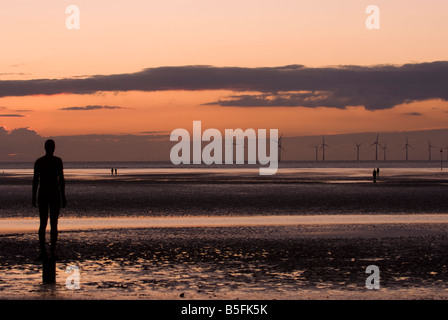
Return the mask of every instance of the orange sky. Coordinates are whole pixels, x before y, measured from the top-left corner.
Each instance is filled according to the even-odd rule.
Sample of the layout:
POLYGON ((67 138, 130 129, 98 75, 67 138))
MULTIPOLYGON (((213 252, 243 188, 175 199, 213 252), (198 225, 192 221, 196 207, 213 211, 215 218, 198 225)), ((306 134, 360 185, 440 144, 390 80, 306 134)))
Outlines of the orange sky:
MULTIPOLYGON (((0 60, 0 80, 16 80, 71 77, 104 74, 133 73, 148 67, 198 65, 260 67, 302 64, 307 66, 399 64, 446 60, 448 45, 446 38, 448 3, 444 1, 394 1, 378 0, 372 1, 381 9, 381 30, 367 30, 364 23, 366 18, 365 9, 372 2, 361 0, 338 1, 327 0, 305 1, 206 0, 200 1, 61 1, 19 1, 0 5, 0 21, 2 48, 0 60), (65 9, 71 3, 80 7, 80 30, 67 30, 65 26, 65 9)), ((345 109, 288 107, 241 108, 201 105, 233 94, 229 91, 181 91, 143 92, 129 91, 116 93, 111 92, 81 95, 67 94, 0 98, 0 114, 20 114, 24 117, 0 117, 0 125, 9 129, 28 127, 43 135, 65 135, 99 133, 137 133, 147 131, 170 131, 179 127, 190 128, 193 120, 201 120, 204 127, 227 128, 277 128, 288 136, 377 131, 397 131, 445 128, 448 118, 448 103, 441 101, 417 102, 385 110, 369 111, 360 106, 345 109), (65 111, 60 108, 89 105, 118 106, 122 109, 76 111, 65 111)))
POLYGON ((108 93, 93 95, 81 95, 61 94, 50 96, 11 97, 1 99, 13 110, 30 110, 21 113, 26 117, 8 119, 7 129, 11 130, 17 127, 28 127, 45 136, 56 135, 97 134, 122 134, 127 133, 136 134, 149 131, 171 131, 176 128, 191 129, 193 120, 201 120, 204 128, 217 128, 221 130, 228 128, 277 128, 286 135, 315 135, 360 132, 391 131, 406 131, 445 128, 448 118, 448 103, 436 100, 399 105, 392 109, 370 111, 361 106, 344 109, 291 107, 261 108, 247 108, 212 106, 200 105, 211 100, 230 93, 225 91, 206 91, 201 93, 184 91, 174 91, 149 93, 132 91, 118 94, 108 93), (64 107, 80 106, 99 105, 121 106, 125 109, 75 111, 58 110, 64 107), (420 112, 423 116, 413 116, 412 112, 420 112))

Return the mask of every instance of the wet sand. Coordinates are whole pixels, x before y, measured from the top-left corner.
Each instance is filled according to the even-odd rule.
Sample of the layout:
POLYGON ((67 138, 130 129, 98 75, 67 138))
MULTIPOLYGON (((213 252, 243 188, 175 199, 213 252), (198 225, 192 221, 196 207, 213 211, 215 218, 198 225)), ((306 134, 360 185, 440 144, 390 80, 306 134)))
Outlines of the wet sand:
MULTIPOLYGON (((448 212, 448 172, 441 172, 433 169, 420 171, 405 169, 383 169, 376 185, 372 183, 370 170, 362 169, 348 170, 336 169, 323 171, 296 171, 289 169, 281 171, 276 176, 259 176, 256 171, 244 172, 216 172, 170 173, 162 172, 147 174, 120 174, 116 176, 105 174, 67 174, 67 191, 68 207, 61 213, 65 217, 179 216, 213 216, 288 215, 355 214, 428 214, 437 213, 444 214, 448 212)), ((31 183, 32 177, 28 174, 5 174, 0 174, 0 217, 36 217, 36 210, 31 205, 31 183)))
POLYGON ((438 173, 383 173, 377 184, 370 183, 363 174, 335 174, 311 174, 298 177, 287 173, 273 177, 261 178, 252 174, 220 175, 215 173, 174 175, 166 174, 83 177, 73 176, 67 178, 68 207, 62 211, 57 281, 56 285, 41 285, 41 264, 36 259, 38 252, 36 209, 30 206, 30 176, 7 174, 0 176, 0 217, 2 224, 0 259, 0 299, 300 299, 448 299, 448 225, 447 221, 448 203, 446 179, 438 173), (380 290, 365 289, 366 269, 371 264, 380 268, 380 290), (77 265, 81 275, 79 291, 66 289, 66 266, 77 265))
POLYGON ((329 224, 324 225, 217 227, 106 229, 67 231, 61 232, 60 239, 57 284, 53 286, 41 284, 41 266, 35 259, 37 255, 37 236, 33 234, 2 235, 0 298, 6 299, 251 299, 448 299, 448 224, 329 224), (380 267, 380 290, 369 290, 365 288, 366 275, 365 271, 368 264, 380 267), (65 267, 75 265, 80 269, 80 290, 70 290, 65 287, 66 278, 65 267))
MULTIPOLYGON (((59 218, 58 231, 76 231, 110 229, 161 228, 178 228, 182 227, 186 228, 197 227, 232 227, 255 226, 283 226, 312 225, 316 226, 329 225, 356 225, 411 224, 417 226, 423 224, 448 224, 448 214, 416 214, 412 215, 309 215, 267 216, 222 216, 164 217, 113 217, 106 218, 102 217, 98 218, 59 218)), ((0 220, 0 234, 10 234, 35 232, 39 225, 39 218, 5 218, 0 220)))

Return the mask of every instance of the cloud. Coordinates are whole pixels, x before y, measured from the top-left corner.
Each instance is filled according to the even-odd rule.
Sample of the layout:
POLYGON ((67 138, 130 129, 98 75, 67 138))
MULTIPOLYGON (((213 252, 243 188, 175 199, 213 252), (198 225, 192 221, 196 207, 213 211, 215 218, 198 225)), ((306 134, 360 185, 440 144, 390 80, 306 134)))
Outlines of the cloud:
POLYGON ((408 112, 410 113, 405 113, 405 115, 416 116, 423 116, 423 114, 419 112, 408 112))
POLYGON ((4 76, 15 75, 30 75, 30 73, 13 73, 10 72, 6 73, 0 73, 0 76, 4 76))
POLYGON ((13 157, 18 161, 28 161, 36 155, 42 153, 43 147, 43 143, 44 139, 33 130, 29 128, 21 128, 15 129, 11 131, 6 130, 4 127, 0 127, 0 161, 8 161, 13 154, 17 156, 13 157))
MULTIPOLYGON (((44 154, 44 141, 50 137, 56 141, 56 155, 60 156, 68 164, 73 161, 104 161, 107 168, 107 161, 170 161, 171 148, 176 142, 170 141, 170 134, 161 135, 121 134, 90 134, 85 135, 45 137, 30 128, 21 128, 10 131, 0 126, 0 161, 32 162, 44 154)), ((428 160, 428 137, 436 146, 445 146, 448 129, 399 132, 379 132, 379 142, 387 141, 388 151, 388 160, 405 160, 404 144, 408 141, 412 146, 409 156, 411 160, 428 160)), ((363 143, 361 147, 361 160, 375 160, 375 148, 369 145, 376 139, 377 132, 358 133, 329 135, 325 136, 325 142, 332 147, 328 149, 327 160, 356 160, 356 147, 354 142, 363 143)), ((286 136, 282 139, 285 150, 285 160, 315 160, 315 144, 320 145, 322 141, 322 136, 286 136)), ((319 150, 319 158, 321 158, 321 150, 319 150)))
POLYGON ((11 154, 15 154, 14 161, 33 161, 44 154, 44 143, 46 139, 51 138, 55 140, 56 144, 56 154, 62 156, 65 161, 137 161, 148 160, 165 161, 169 160, 169 156, 171 144, 169 137, 169 133, 163 134, 149 134, 143 135, 121 134, 94 134, 66 136, 43 137, 31 128, 20 128, 9 131, 0 126, 0 161, 11 161, 11 154))
POLYGON ((299 106, 314 107, 326 106, 331 105, 336 108, 344 108, 347 106, 342 102, 337 104, 331 92, 313 92, 309 91, 307 92, 286 92, 271 94, 234 95, 232 95, 224 99, 221 99, 215 102, 205 103, 203 105, 237 106, 252 107, 274 107, 278 106, 283 107, 295 107, 299 106))
POLYGON ((436 61, 436 62, 408 64, 397 66, 393 65, 357 66, 352 65, 316 68, 309 68, 302 65, 251 68, 235 67, 189 66, 149 68, 135 73, 108 75, 99 75, 83 78, 17 80, 0 80, 0 97, 10 96, 49 95, 62 93, 83 94, 91 94, 99 92, 184 90, 226 90, 236 92, 227 98, 204 103, 210 105, 248 107, 263 106, 274 107, 278 106, 311 107, 324 106, 334 108, 344 108, 348 106, 363 106, 368 110, 387 109, 399 104, 432 99, 448 100, 448 61, 436 61))
POLYGON ((25 112, 32 112, 35 110, 27 109, 10 109, 4 106, 0 106, 0 110, 9 110, 15 112, 20 112, 18 113, 25 112))
POLYGON ((27 127, 25 128, 17 128, 9 132, 10 137, 19 137, 24 139, 28 139, 38 137, 40 137, 36 131, 27 127))
POLYGON ((138 132, 141 134, 147 134, 151 135, 155 134, 159 134, 163 133, 164 134, 168 133, 168 131, 144 131, 142 132, 138 132))
POLYGON ((27 64, 23 63, 19 63, 17 64, 13 64, 8 67, 11 67, 13 68, 25 66, 27 64))
POLYGON ((0 117, 25 117, 24 115, 18 114, 0 114, 0 117))
POLYGON ((107 106, 91 105, 87 105, 89 106, 75 107, 69 107, 61 108, 58 110, 73 111, 84 111, 92 110, 111 109, 122 109, 121 107, 115 106, 107 106))

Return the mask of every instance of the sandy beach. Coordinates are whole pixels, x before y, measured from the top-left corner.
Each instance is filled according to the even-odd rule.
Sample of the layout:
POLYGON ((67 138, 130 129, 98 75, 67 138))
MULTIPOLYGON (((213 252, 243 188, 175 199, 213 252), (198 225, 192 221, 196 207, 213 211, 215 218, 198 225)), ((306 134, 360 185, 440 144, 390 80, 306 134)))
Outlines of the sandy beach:
MULTIPOLYGON (((209 169, 155 170, 142 173, 129 170, 121 170, 117 176, 111 176, 106 169, 89 171, 66 170, 68 207, 61 213, 64 217, 183 216, 299 215, 344 214, 419 214, 448 213, 448 198, 446 192, 448 185, 448 172, 435 169, 384 169, 375 185, 371 182, 371 169, 346 169, 342 168, 314 169, 281 169, 275 176, 259 176, 257 169, 237 169, 225 170, 209 169)), ((0 175, 0 217, 36 217, 37 212, 31 205, 31 170, 27 170, 24 174, 5 173, 0 175)))
POLYGON ((425 299, 444 300, 448 298, 448 203, 445 180, 438 173, 398 175, 386 172, 376 185, 362 175, 349 176, 328 173, 317 176, 313 172, 299 178, 289 173, 264 179, 249 174, 243 175, 192 174, 178 175, 162 174, 83 177, 67 174, 67 194, 69 205, 61 214, 56 285, 43 285, 41 281, 41 265, 38 260, 37 213, 30 205, 30 176, 5 174, 1 177, 0 238, 0 299, 197 299, 201 300, 242 299, 292 300, 367 299, 381 300, 398 299, 425 299), (366 289, 366 267, 375 264, 380 270, 380 290, 366 289), (68 266, 77 266, 80 272, 80 289, 71 291, 66 286, 68 266))
POLYGON ((60 242, 57 281, 55 286, 41 285, 41 265, 37 259, 37 237, 33 233, 1 235, 2 248, 0 294, 3 299, 230 299, 448 299, 447 249, 448 241, 447 235, 448 224, 401 225, 393 224, 331 225, 228 227, 154 228, 132 229, 97 229, 85 231, 65 231, 60 233, 60 242), (377 290, 365 289, 366 269, 368 265, 377 265, 380 269, 381 288, 377 290), (80 290, 70 290, 65 287, 67 276, 65 269, 73 264, 80 269, 80 290))

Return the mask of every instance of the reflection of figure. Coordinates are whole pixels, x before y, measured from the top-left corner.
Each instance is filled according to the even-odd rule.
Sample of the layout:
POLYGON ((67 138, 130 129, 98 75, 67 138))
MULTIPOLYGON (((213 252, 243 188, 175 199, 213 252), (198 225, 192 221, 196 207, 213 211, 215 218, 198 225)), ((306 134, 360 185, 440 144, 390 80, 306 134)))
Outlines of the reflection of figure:
POLYGON ((376 183, 376 172, 377 172, 374 168, 373 173, 373 182, 376 183))
POLYGON ((45 238, 46 228, 48 220, 48 211, 50 211, 50 223, 51 229, 50 233, 51 241, 51 256, 54 257, 58 233, 57 228, 59 214, 61 205, 64 209, 66 205, 65 188, 65 182, 63 172, 63 163, 61 159, 53 155, 55 148, 55 144, 53 140, 46 140, 45 145, 46 155, 36 160, 34 167, 34 173, 32 193, 32 203, 34 207, 38 206, 40 219, 39 238, 41 253, 40 258, 46 259, 45 238), (36 195, 37 197, 37 206, 36 203, 36 195))

